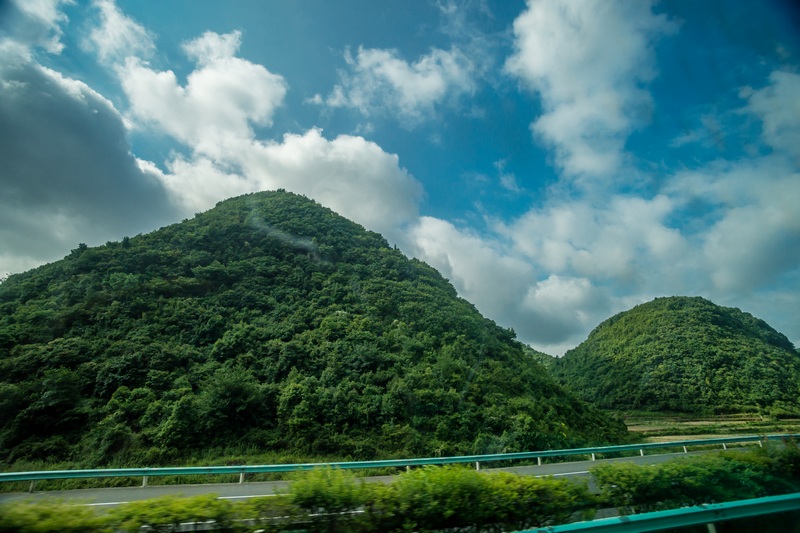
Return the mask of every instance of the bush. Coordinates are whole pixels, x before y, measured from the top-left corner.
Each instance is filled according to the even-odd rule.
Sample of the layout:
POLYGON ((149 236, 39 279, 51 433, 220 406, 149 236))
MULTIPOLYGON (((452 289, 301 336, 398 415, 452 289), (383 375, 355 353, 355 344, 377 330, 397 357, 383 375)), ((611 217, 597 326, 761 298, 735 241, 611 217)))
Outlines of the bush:
POLYGON ((260 531, 264 533, 274 533, 292 530, 299 520, 300 512, 297 507, 292 504, 288 496, 284 495, 271 496, 273 497, 254 498, 241 502, 236 503, 234 507, 235 517, 240 528, 249 531, 260 531))
MULTIPOLYGON (((591 517, 596 508, 611 506, 626 514, 763 496, 798 491, 797 465, 800 452, 792 441, 783 446, 770 446, 750 452, 735 451, 676 460, 658 465, 640 466, 628 463, 604 464, 592 470, 601 494, 594 497, 585 485, 562 479, 521 476, 503 472, 477 472, 463 466, 425 467, 395 476, 392 483, 368 483, 341 469, 319 469, 296 474, 285 494, 233 503, 216 499, 214 495, 185 498, 174 496, 124 504, 104 514, 89 507, 56 502, 14 504, 0 507, 0 532, 75 532, 137 531, 145 524, 157 531, 170 531, 180 523, 214 521, 220 529, 230 531, 263 531, 267 533, 296 530, 350 532, 437 531, 509 531, 545 527, 591 517)), ((772 524, 795 523, 797 517, 786 514, 730 522, 718 531, 747 531, 752 524, 770 524, 761 530, 782 530, 772 524)))
POLYGON ((289 488, 288 499, 300 514, 309 516, 311 531, 346 531, 350 529, 349 525, 340 524, 343 518, 346 521, 352 518, 351 514, 359 509, 365 502, 367 493, 362 482, 357 480, 354 475, 341 469, 323 468, 301 473, 295 477, 289 488))
POLYGON ((20 503, 6 504, 0 506, 0 533, 42 533, 57 532, 96 533, 112 531, 108 517, 100 516, 91 508, 59 501, 44 503, 24 502, 20 503))
POLYGON ((109 515, 116 528, 125 531, 138 532, 141 526, 146 525, 150 526, 153 531, 173 531, 182 523, 199 523, 213 521, 220 527, 224 529, 233 529, 233 521, 232 504, 225 500, 220 500, 213 494, 192 497, 168 496, 153 499, 127 503, 112 510, 109 515))
POLYGON ((585 485, 549 478, 524 477, 506 473, 483 474, 460 466, 446 467, 426 467, 398 476, 393 484, 371 486, 362 522, 365 531, 406 531, 411 530, 434 531, 455 529, 470 531, 479 531, 495 529, 504 531, 544 526, 568 522, 575 513, 594 508, 595 502, 585 485))
POLYGON ((623 514, 637 513, 710 503, 715 503, 753 498, 796 491, 796 485, 782 472, 779 463, 764 452, 730 452, 728 453, 680 459, 657 465, 639 465, 624 463, 601 465, 592 469, 592 473, 601 492, 601 498, 609 505, 616 508, 623 514))
POLYGON ((591 519, 598 502, 594 496, 590 494, 586 485, 564 479, 542 478, 515 475, 507 473, 495 473, 485 477, 488 486, 487 495, 487 516, 497 520, 505 526, 504 531, 546 526, 570 522, 576 514, 583 520, 591 519))

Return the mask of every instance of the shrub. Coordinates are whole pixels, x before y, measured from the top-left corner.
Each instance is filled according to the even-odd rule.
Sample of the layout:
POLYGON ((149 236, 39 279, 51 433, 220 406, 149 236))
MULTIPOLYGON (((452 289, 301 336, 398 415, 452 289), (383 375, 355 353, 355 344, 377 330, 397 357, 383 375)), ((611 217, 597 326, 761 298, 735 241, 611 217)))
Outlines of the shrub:
POLYGON ((734 452, 730 453, 680 459, 657 465, 637 465, 629 463, 607 464, 593 468, 592 473, 607 505, 615 507, 623 514, 636 513, 694 505, 739 500, 789 492, 796 489, 786 476, 780 475, 776 469, 776 464, 759 452, 751 453, 734 452))
POLYGON ((54 532, 99 533, 112 531, 108 518, 96 514, 92 508, 59 501, 53 501, 44 503, 26 502, 0 505, 0 533, 45 533, 54 532))
POLYGON ((289 488, 288 495, 289 502, 302 514, 310 516, 310 526, 312 531, 346 531, 351 526, 339 523, 344 519, 348 520, 352 518, 351 514, 357 510, 365 503, 366 492, 362 482, 357 480, 353 474, 339 469, 323 468, 309 471, 296 475, 289 488))
POLYGON ((140 527, 144 525, 150 526, 152 531, 173 531, 182 523, 198 523, 214 521, 218 527, 225 529, 233 529, 233 521, 232 504, 224 500, 219 500, 215 494, 209 494, 191 497, 168 496, 128 503, 112 510, 109 514, 116 528, 126 531, 138 532, 140 527))
POLYGON ((504 531, 544 526, 568 522, 575 513, 593 509, 595 501, 585 485, 549 478, 524 477, 506 473, 483 474, 460 466, 426 467, 398 476, 392 485, 371 486, 371 498, 367 499, 363 522, 367 531, 405 531, 412 530, 433 531, 453 529, 471 531, 499 530, 504 531))

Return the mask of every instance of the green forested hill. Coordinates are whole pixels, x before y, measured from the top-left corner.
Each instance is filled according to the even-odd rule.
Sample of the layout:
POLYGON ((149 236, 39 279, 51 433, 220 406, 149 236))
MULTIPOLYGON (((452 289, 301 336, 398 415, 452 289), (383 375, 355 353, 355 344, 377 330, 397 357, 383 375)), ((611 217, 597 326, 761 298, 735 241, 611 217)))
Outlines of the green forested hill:
POLYGON ((0 458, 6 464, 24 460, 69 461, 85 465, 173 463, 214 453, 279 451, 309 458, 325 454, 353 458, 494 452, 613 441, 625 433, 624 427, 564 391, 505 329, 484 318, 433 269, 390 248, 384 239, 303 197, 280 191, 243 196, 219 203, 215 209, 158 231, 93 248, 81 245, 65 259, 7 279, 0 286, 0 458))
POLYGON ((669 410, 693 413, 729 412, 760 410, 777 414, 787 412, 800 414, 800 355, 789 340, 762 321, 738 309, 721 307, 700 297, 659 298, 612 317, 598 326, 583 343, 555 361, 550 370, 581 397, 599 407, 613 409, 669 410))

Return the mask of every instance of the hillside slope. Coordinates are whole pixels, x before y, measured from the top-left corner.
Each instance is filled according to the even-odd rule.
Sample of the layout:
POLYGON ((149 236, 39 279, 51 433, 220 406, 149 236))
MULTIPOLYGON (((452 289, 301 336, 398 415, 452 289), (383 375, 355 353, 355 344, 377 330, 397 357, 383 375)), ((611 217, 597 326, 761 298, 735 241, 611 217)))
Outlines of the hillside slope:
POLYGON ((309 458, 325 454, 353 458, 494 452, 614 441, 624 434, 624 426, 565 392, 513 338, 513 333, 484 318, 432 268, 389 247, 384 239, 301 196, 279 191, 229 199, 210 211, 152 233, 93 248, 79 246, 65 259, 7 279, 0 287, 0 459, 7 463, 23 460, 72 461, 87 465, 178 462, 212 453, 278 451, 309 458))
POLYGON ((568 352, 551 367, 552 373, 582 398, 601 408, 627 410, 666 410, 695 413, 751 411, 760 409, 778 414, 783 412, 800 413, 800 356, 789 340, 762 321, 737 309, 721 307, 700 297, 659 298, 612 317, 598 326, 581 345, 568 352))

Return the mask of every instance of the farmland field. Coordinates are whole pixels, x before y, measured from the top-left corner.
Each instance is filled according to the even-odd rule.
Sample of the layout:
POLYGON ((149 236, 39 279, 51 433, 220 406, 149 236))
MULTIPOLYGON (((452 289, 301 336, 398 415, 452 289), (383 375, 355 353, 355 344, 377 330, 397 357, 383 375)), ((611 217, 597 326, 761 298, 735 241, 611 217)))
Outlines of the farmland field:
POLYGON ((630 431, 640 434, 646 442, 659 442, 684 439, 700 439, 734 435, 759 435, 783 433, 800 433, 800 419, 782 419, 751 413, 701 416, 673 413, 628 412, 616 414, 622 417, 630 431))

